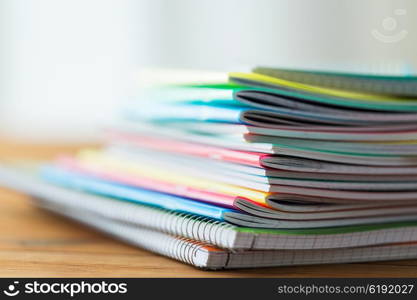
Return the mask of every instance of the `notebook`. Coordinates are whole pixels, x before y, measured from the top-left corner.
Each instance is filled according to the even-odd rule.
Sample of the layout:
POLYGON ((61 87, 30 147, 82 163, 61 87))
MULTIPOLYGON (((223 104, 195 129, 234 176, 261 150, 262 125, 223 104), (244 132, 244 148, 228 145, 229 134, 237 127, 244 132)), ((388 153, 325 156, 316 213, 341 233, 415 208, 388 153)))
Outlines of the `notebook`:
POLYGON ((91 150, 93 151, 84 151, 79 154, 75 163, 85 169, 89 169, 104 174, 110 174, 128 175, 132 178, 147 178, 171 183, 182 188, 189 187, 206 190, 210 192, 223 194, 250 199, 251 200, 265 205, 267 199, 273 200, 276 194, 281 194, 279 193, 311 196, 344 200, 379 201, 409 201, 417 199, 417 190, 401 191, 374 191, 344 190, 317 188, 301 186, 275 185, 271 185, 262 190, 254 189, 255 183, 250 187, 245 187, 220 181, 208 179, 161 168, 157 168, 149 165, 139 165, 131 164, 128 160, 119 158, 109 154, 91 150))
POLYGON ((327 173, 332 178, 350 178, 345 176, 353 176, 360 179, 362 177, 369 179, 369 176, 381 178, 380 181, 385 176, 412 176, 417 175, 417 166, 372 166, 372 161, 366 165, 345 164, 338 162, 329 162, 286 155, 273 155, 256 152, 242 151, 224 147, 220 145, 211 145, 200 143, 194 143, 190 140, 178 138, 175 139, 167 135, 140 131, 135 131, 130 128, 125 130, 121 129, 114 129, 106 132, 107 139, 111 144, 131 146, 178 154, 183 154, 192 157, 208 158, 212 160, 223 162, 228 162, 236 168, 250 167, 250 173, 261 175, 266 175, 272 172, 276 172, 293 171, 289 177, 294 176, 303 172, 309 173, 315 176, 326 176, 327 173))
POLYGON ((396 206, 392 204, 388 207, 371 207, 367 209, 347 211, 343 210, 317 213, 293 213, 266 208, 247 201, 233 201, 233 210, 218 206, 205 203, 206 198, 185 198, 166 193, 162 193, 119 184, 82 173, 70 171, 55 167, 47 167, 43 169, 41 177, 48 182, 68 188, 82 190, 88 192, 133 202, 155 206, 175 211, 204 216, 228 222, 232 224, 256 228, 275 228, 280 229, 341 227, 342 226, 360 224, 373 224, 417 220, 417 206, 410 205, 396 206))
POLYGON ((162 232, 177 235, 223 248, 238 250, 251 249, 317 249, 366 246, 393 243, 401 243, 417 241, 417 222, 385 223, 381 224, 309 229, 264 229, 238 226, 211 218, 141 204, 124 201, 116 198, 88 193, 77 189, 64 188, 41 180, 32 173, 28 175, 18 170, 2 167, 0 171, 0 184, 28 194, 41 199, 45 199, 54 204, 66 207, 62 212, 73 210, 98 215, 109 220, 141 226, 162 232))
POLYGON ((294 70, 263 67, 257 67, 252 70, 255 73, 283 79, 290 81, 306 84, 331 88, 354 91, 377 94, 389 94, 398 96, 409 97, 417 96, 417 77, 413 76, 381 76, 362 74, 356 74, 332 72, 314 71, 294 70))
MULTIPOLYGON (((392 213, 396 211, 402 211, 404 208, 413 206, 414 202, 400 201, 393 203, 386 201, 345 201, 333 201, 333 199, 316 198, 308 196, 296 196, 288 194, 282 194, 274 195, 274 199, 267 199, 267 206, 261 205, 248 199, 224 194, 209 192, 203 189, 199 189, 181 186, 164 181, 135 176, 136 177, 119 175, 114 172, 107 172, 79 166, 73 159, 61 158, 57 161, 59 169, 53 168, 47 168, 53 176, 47 174, 49 173, 42 172, 46 179, 60 179, 65 172, 79 174, 78 178, 87 176, 97 178, 138 188, 145 188, 164 193, 173 194, 186 198, 190 198, 227 207, 236 208, 256 216, 274 218, 278 214, 277 210, 284 212, 331 212, 336 217, 349 215, 349 210, 355 210, 355 214, 361 215, 357 210, 362 210, 362 215, 380 215, 386 214, 384 208, 388 209, 392 213)), ((66 183, 70 182, 68 178, 66 183)))
POLYGON ((73 188, 82 188, 88 191, 103 194, 108 194, 119 198, 136 195, 134 199, 127 199, 142 202, 139 198, 137 188, 149 188, 159 192, 173 194, 184 197, 188 197, 195 200, 230 207, 248 213, 244 214, 234 211, 219 211, 214 208, 210 209, 208 214, 202 211, 202 206, 192 205, 185 205, 184 200, 175 206, 175 197, 157 196, 163 201, 147 200, 145 203, 178 210, 182 207, 182 211, 208 216, 212 216, 214 210, 222 219, 237 225, 266 228, 313 228, 359 224, 372 224, 384 222, 395 222, 407 220, 414 220, 416 216, 416 208, 414 203, 396 203, 375 201, 377 203, 361 203, 346 205, 339 207, 316 207, 317 211, 312 210, 311 205, 313 201, 301 203, 308 208, 304 214, 299 215, 301 205, 297 205, 298 210, 289 210, 282 204, 283 198, 287 205, 291 202, 281 196, 279 201, 268 200, 265 206, 237 196, 216 194, 212 195, 203 189, 190 191, 184 186, 180 187, 176 184, 169 185, 162 181, 159 185, 151 185, 146 179, 123 176, 77 168, 72 164, 62 164, 60 169, 48 167, 44 173, 44 178, 51 182, 73 188), (132 189, 113 185, 107 181, 133 186, 132 189), (89 177, 104 179, 104 181, 98 181, 89 177), (171 197, 171 202, 165 199, 171 197))
POLYGON ((285 80, 280 78, 254 73, 229 73, 229 79, 234 83, 251 87, 255 87, 259 94, 268 93, 291 98, 301 99, 315 103, 340 106, 368 110, 394 111, 401 112, 409 112, 417 110, 417 99, 412 97, 408 98, 390 95, 374 94, 356 92, 348 90, 343 90, 323 87, 285 80))
POLYGON ((352 248, 309 250, 284 250, 230 251, 222 249, 200 242, 171 235, 144 227, 132 225, 128 223, 116 221, 70 207, 59 205, 44 199, 36 199, 36 203, 41 207, 88 225, 126 242, 161 255, 166 256, 197 267, 211 270, 245 268, 282 266, 299 265, 340 263, 408 259, 417 257, 417 243, 403 243, 378 246, 352 248))
POLYGON ((172 139, 174 136, 176 140, 216 147, 220 145, 224 148, 248 152, 257 152, 265 154, 276 154, 289 156, 293 156, 318 160, 360 165, 393 166, 417 166, 417 156, 413 155, 404 155, 373 153, 361 153, 349 151, 350 149, 343 151, 328 150, 323 148, 318 149, 313 147, 309 147, 303 148, 292 145, 287 145, 283 143, 276 144, 270 143, 263 143, 252 141, 255 137, 252 135, 247 135, 243 136, 239 134, 233 135, 215 135, 195 133, 192 131, 186 131, 171 127, 170 124, 161 125, 138 123, 126 121, 120 122, 113 127, 120 132, 144 136, 156 136, 165 139, 172 139))
POLYGON ((247 138, 247 136, 261 136, 272 140, 265 142, 259 141, 259 143, 266 143, 280 145, 287 147, 303 147, 307 141, 311 141, 316 144, 320 143, 324 143, 319 149, 326 149, 328 145, 331 150, 339 150, 342 144, 346 144, 346 150, 353 150, 357 149, 371 153, 382 153, 392 151, 397 154, 408 149, 416 150, 415 132, 417 128, 415 124, 377 126, 357 126, 353 127, 331 126, 316 126, 313 124, 304 124, 293 122, 289 125, 279 126, 271 122, 267 125, 256 126, 244 124, 233 124, 225 122, 203 122, 196 120, 179 121, 173 120, 160 120, 157 122, 150 121, 150 124, 161 127, 165 126, 186 132, 203 135, 226 135, 232 139, 236 139, 236 135, 243 136, 246 142, 257 142, 247 138))
MULTIPOLYGON (((138 156, 144 156, 153 153, 160 155, 160 158, 154 159, 155 163, 166 163, 168 164, 181 163, 180 167, 187 168, 190 164, 205 165, 210 170, 214 168, 219 175, 232 173, 239 178, 247 178, 255 182, 268 183, 273 183, 276 178, 285 180, 286 179, 313 181, 327 181, 331 184, 337 182, 369 182, 369 184, 383 182, 388 183, 392 182, 396 183, 416 181, 417 176, 413 174, 407 174, 407 171, 411 172, 412 168, 405 169, 403 173, 393 173, 396 171, 389 168, 375 167, 368 170, 364 167, 365 172, 363 174, 345 173, 333 173, 297 171, 265 167, 253 166, 242 163, 242 164, 219 158, 212 158, 209 153, 207 157, 185 153, 181 151, 175 151, 175 149, 170 149, 167 151, 144 146, 140 148, 132 142, 118 139, 111 142, 104 150, 110 153, 131 155, 135 157, 138 156), (379 168, 386 172, 391 172, 391 174, 384 174, 384 172, 379 173, 379 168)), ((288 157, 289 163, 291 163, 291 157, 288 157)), ((285 160, 285 155, 281 158, 285 160)), ((310 164, 314 166, 314 161, 310 164)))
POLYGON ((282 176, 264 176, 256 174, 250 174, 240 170, 234 164, 229 168, 225 163, 215 162, 202 158, 192 158, 177 153, 173 154, 160 151, 141 149, 134 147, 127 147, 124 145, 114 145, 104 148, 102 151, 112 157, 128 160, 143 167, 159 168, 170 171, 193 175, 193 176, 210 180, 216 180, 231 184, 243 186, 254 189, 264 191, 269 191, 273 190, 275 185, 285 185, 343 190, 385 191, 406 190, 416 190, 417 180, 413 178, 399 177, 397 181, 378 181, 377 178, 368 177, 363 181, 356 179, 353 175, 350 180, 338 180, 334 178, 324 178, 316 177, 312 174, 304 177, 298 174, 298 178, 294 178, 282 176))
MULTIPOLYGON (((138 101, 127 105, 124 111, 125 116, 133 120, 147 119, 171 121, 177 120, 182 121, 194 120, 203 122, 224 122, 266 127, 289 128, 286 124, 297 124, 306 126, 321 127, 325 125, 332 125, 334 130, 338 124, 351 127, 358 126, 375 126, 413 124, 417 118, 417 114, 413 112, 399 112, 395 111, 385 112, 373 110, 369 111, 358 109, 310 104, 295 98, 285 98, 259 90, 252 89, 246 90, 232 89, 226 99, 209 99, 166 101, 159 100, 159 96, 149 95, 149 101, 138 101)), ((414 103, 410 99, 408 103, 414 103)))
POLYGON ((141 98, 149 101, 137 101, 129 104, 123 111, 124 115, 131 118, 139 118, 143 119, 147 117, 183 120, 194 119, 205 121, 222 121, 226 122, 268 126, 272 124, 282 124, 286 122, 298 122, 348 126, 369 125, 382 126, 388 124, 412 124, 417 118, 416 112, 408 108, 416 103, 411 99, 396 101, 390 107, 381 110, 377 105, 381 105, 380 101, 373 101, 366 107, 366 102, 360 101, 356 107, 345 106, 342 101, 325 102, 303 97, 295 97, 287 94, 286 90, 270 89, 235 85, 171 86, 152 88, 142 91, 141 98), (408 107, 397 106, 403 103, 408 107))

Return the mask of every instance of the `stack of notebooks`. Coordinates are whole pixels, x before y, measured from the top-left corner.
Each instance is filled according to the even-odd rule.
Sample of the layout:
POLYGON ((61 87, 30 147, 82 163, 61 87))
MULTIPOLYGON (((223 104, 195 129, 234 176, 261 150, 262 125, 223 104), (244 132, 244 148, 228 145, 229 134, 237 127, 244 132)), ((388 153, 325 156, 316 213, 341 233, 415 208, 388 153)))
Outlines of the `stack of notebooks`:
POLYGON ((238 268, 385 260, 417 258, 417 77, 396 77, 297 71, 256 67, 251 73, 231 73, 227 82, 167 85, 149 88, 142 92, 139 100, 133 101, 124 108, 119 121, 105 130, 107 145, 100 149, 84 149, 74 156, 63 156, 29 174, 18 168, 4 167, 0 169, 0 179, 5 185, 31 194, 39 206, 92 226, 145 249, 206 269, 238 268))

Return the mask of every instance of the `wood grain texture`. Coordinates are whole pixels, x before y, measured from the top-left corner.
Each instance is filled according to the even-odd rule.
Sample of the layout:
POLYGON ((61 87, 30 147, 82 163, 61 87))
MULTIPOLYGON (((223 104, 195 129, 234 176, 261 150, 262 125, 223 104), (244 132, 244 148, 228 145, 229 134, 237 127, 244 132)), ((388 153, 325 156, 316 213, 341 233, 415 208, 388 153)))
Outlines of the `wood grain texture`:
MULTIPOLYGON (((237 271, 203 271, 167 258, 130 246, 66 219, 41 210, 31 205, 26 196, 4 189, 0 189, 0 276, 5 277, 166 277, 417 277, 417 260, 369 263, 270 268, 241 270, 237 271)), ((75 151, 80 146, 28 145, 0 141, 0 159, 49 159, 58 153, 75 151)))

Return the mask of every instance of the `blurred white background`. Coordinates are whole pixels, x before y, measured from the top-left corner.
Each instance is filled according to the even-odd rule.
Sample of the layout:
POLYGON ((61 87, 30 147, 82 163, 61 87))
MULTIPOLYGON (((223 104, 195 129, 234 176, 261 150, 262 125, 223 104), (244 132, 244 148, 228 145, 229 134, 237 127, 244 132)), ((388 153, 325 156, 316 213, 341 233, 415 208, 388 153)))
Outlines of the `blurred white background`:
POLYGON ((90 140, 96 137, 96 129, 113 117, 119 103, 135 95, 137 70, 147 67, 208 69, 223 71, 239 70, 261 65, 307 69, 405 74, 415 74, 417 67, 417 1, 412 0, 149 0, 0 0, 0 134, 12 136, 20 139, 43 142, 58 141, 66 142, 90 140), (389 38, 404 33, 404 38, 394 43, 383 42, 371 33, 376 30, 389 38))

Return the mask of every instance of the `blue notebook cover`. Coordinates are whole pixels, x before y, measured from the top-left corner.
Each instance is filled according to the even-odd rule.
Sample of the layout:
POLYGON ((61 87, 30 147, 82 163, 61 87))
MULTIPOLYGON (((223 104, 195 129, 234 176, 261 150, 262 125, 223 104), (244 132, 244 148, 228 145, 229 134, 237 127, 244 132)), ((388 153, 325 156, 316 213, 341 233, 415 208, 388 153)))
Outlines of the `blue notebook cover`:
POLYGON ((134 202, 147 205, 155 206, 171 210, 199 215, 223 221, 223 215, 227 212, 237 212, 237 211, 219 206, 212 205, 168 194, 152 191, 115 183, 66 170, 53 166, 44 166, 41 170, 41 176, 44 180, 57 185, 72 189, 77 189, 93 193, 126 201, 134 202))

